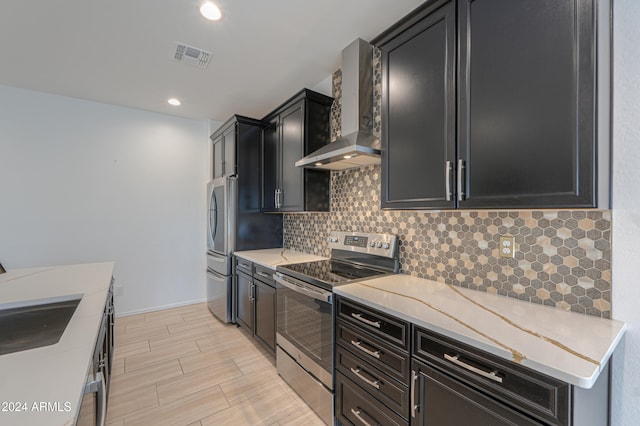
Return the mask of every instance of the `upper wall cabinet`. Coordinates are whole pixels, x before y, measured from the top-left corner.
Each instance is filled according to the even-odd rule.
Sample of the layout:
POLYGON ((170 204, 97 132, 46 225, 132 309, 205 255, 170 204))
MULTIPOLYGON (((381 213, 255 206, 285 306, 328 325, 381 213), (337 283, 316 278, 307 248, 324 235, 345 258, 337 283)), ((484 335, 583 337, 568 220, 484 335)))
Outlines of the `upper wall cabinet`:
POLYGON ((453 0, 428 2, 373 41, 382 50, 382 207, 399 209, 608 207, 609 105, 609 23, 610 5, 607 1, 587 0, 453 0))
POLYGON ((294 165, 296 161, 330 142, 330 111, 333 98, 305 89, 291 98, 263 119, 262 146, 263 172, 262 184, 263 186, 262 211, 270 212, 329 211, 330 172, 326 171, 299 168, 294 165))
POLYGON ((226 122, 210 136, 213 144, 213 166, 212 179, 225 176, 232 176, 237 174, 236 151, 236 142, 241 126, 244 123, 250 126, 256 126, 259 122, 253 119, 239 116, 235 116, 226 122))

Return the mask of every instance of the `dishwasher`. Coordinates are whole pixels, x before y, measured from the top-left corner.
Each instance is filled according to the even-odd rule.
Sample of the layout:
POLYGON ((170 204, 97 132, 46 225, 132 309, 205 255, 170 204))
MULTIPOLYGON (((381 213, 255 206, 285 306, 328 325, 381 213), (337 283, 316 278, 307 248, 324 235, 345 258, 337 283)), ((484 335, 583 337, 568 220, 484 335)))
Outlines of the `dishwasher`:
POLYGON ((491 426, 514 425, 570 425, 570 410, 571 386, 566 383, 497 357, 425 329, 414 327, 413 350, 410 403, 412 424, 432 426, 457 425, 491 426))

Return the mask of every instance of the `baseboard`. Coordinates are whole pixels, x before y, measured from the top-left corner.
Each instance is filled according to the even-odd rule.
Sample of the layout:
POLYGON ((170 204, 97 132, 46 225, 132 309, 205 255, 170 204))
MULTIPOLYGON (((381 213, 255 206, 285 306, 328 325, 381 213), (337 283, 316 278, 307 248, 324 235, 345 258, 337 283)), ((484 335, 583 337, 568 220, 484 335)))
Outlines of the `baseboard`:
POLYGON ((162 310, 185 306, 206 302, 206 298, 198 299, 170 304, 153 307, 146 308, 125 312, 118 312, 116 308, 116 313, 115 317, 117 318, 135 315, 157 311, 162 310))

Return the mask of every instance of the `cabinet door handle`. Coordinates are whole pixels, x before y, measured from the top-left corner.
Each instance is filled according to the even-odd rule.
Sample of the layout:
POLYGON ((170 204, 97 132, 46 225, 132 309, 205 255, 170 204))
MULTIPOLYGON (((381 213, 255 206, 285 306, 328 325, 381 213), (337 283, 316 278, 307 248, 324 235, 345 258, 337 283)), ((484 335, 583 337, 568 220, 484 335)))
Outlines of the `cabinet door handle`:
POLYGON ((362 316, 362 313, 351 313, 351 316, 356 319, 366 324, 374 327, 380 329, 381 327, 381 322, 379 321, 374 321, 376 322, 367 319, 362 316))
POLYGON ((378 359, 380 359, 380 351, 378 350, 372 350, 368 349, 362 345, 363 342, 359 340, 357 341, 351 340, 351 344, 363 352, 378 359))
POLYGON ((451 161, 446 161, 445 164, 445 195, 446 201, 451 201, 452 197, 451 186, 451 178, 452 166, 453 166, 451 161))
MULTIPOLYGON (((365 420, 362 416, 364 414, 366 415, 366 412, 359 407, 354 408, 356 409, 351 408, 351 412, 363 425, 368 426, 373 426, 373 424, 365 420)), ((375 422, 376 425, 379 425, 379 422, 375 422)), ((369 418, 370 416, 367 415, 369 418)))
POLYGON ((457 175, 458 197, 458 201, 462 201, 466 199, 466 195, 465 191, 466 183, 464 182, 465 174, 465 163, 463 159, 458 159, 457 175))
POLYGON ((86 394, 97 393, 97 414, 96 426, 104 426, 106 421, 107 399, 107 393, 104 374, 101 370, 100 372, 95 373, 90 377, 88 382, 86 383, 84 393, 86 394))
POLYGON ((464 362, 459 359, 459 355, 455 355, 453 356, 448 354, 444 354, 444 358, 449 361, 465 369, 475 373, 489 379, 497 382, 502 384, 503 379, 497 375, 497 369, 490 372, 487 372, 480 369, 464 362))
POLYGON ((250 284, 250 290, 249 294, 250 302, 255 302, 255 284, 251 283, 253 284, 250 284))
POLYGON ((351 367, 350 369, 352 373, 358 377, 360 379, 369 385, 377 389, 380 389, 379 381, 377 380, 371 380, 365 377, 361 372, 362 370, 359 368, 355 368, 351 367))
POLYGON ((418 376, 415 371, 416 370, 412 370, 411 387, 410 401, 411 409, 411 416, 412 418, 416 418, 416 414, 418 407, 416 404, 416 391, 418 376))

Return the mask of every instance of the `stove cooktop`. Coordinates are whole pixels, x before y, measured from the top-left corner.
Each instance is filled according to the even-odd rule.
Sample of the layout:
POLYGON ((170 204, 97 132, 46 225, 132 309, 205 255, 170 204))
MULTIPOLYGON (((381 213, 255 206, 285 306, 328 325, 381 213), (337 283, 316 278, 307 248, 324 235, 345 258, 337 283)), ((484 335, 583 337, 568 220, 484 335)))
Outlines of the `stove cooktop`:
POLYGON ((331 259, 325 260, 277 266, 277 271, 284 273, 293 277, 330 290, 334 286, 348 283, 368 278, 389 274, 390 272, 360 266, 331 259))

